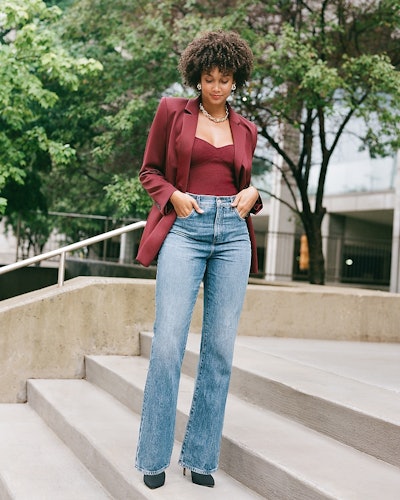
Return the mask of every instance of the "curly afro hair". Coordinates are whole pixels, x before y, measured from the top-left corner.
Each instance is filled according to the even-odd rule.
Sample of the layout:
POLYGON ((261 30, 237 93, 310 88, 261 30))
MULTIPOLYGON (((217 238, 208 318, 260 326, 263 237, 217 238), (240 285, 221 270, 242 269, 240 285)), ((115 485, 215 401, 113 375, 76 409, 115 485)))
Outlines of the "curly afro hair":
POLYGON ((242 88, 245 84, 249 77, 253 66, 253 54, 247 42, 240 37, 237 33, 219 30, 217 31, 207 32, 192 41, 183 52, 180 58, 178 68, 182 76, 184 84, 195 89, 200 80, 203 71, 217 68, 222 72, 226 71, 233 72, 233 76, 237 88, 242 88))

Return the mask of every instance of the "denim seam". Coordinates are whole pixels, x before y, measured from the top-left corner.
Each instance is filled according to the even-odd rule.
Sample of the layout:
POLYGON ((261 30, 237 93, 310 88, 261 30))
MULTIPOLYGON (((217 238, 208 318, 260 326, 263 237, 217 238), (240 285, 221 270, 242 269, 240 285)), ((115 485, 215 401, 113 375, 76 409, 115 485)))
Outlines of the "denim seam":
MULTIPOLYGON (((208 317, 209 313, 208 308, 206 304, 204 304, 205 315, 203 319, 203 328, 201 344, 201 351, 199 364, 198 371, 196 378, 196 386, 194 391, 189 419, 186 430, 185 435, 182 446, 181 455, 179 462, 183 467, 184 465, 183 456, 185 452, 187 438, 190 433, 192 426, 192 417, 195 411, 198 397, 199 386, 198 381, 201 380, 201 375, 203 370, 204 364, 204 354, 206 351, 206 347, 208 339, 208 317)), ((189 469, 199 473, 206 473, 213 472, 218 469, 216 468, 210 471, 206 471, 192 466, 188 466, 189 469)))

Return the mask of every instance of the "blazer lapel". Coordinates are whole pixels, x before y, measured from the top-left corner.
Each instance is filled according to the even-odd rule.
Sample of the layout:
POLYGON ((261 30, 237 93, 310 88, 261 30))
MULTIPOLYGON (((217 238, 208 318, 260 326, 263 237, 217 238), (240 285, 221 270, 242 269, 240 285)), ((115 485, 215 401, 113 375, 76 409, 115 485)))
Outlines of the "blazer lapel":
POLYGON ((240 188, 239 184, 240 174, 242 164, 242 160, 245 149, 246 134, 243 133, 243 128, 241 127, 239 118, 235 111, 230 107, 230 123, 234 144, 234 167, 236 179, 239 188, 240 188))
POLYGON ((192 150, 197 126, 199 105, 199 99, 190 99, 184 109, 182 127, 181 132, 177 139, 179 142, 177 150, 178 150, 178 165, 176 183, 176 187, 182 191, 186 191, 188 182, 192 150))

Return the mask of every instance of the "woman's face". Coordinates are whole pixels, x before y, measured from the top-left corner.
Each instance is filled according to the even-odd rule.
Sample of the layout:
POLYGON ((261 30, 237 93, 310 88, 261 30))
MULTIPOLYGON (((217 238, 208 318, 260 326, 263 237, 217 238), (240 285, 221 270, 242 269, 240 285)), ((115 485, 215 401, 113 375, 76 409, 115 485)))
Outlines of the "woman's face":
POLYGON ((201 91, 203 104, 208 104, 212 106, 223 105, 231 93, 231 89, 234 81, 232 72, 222 72, 217 68, 212 68, 212 69, 203 71, 201 75, 201 91))

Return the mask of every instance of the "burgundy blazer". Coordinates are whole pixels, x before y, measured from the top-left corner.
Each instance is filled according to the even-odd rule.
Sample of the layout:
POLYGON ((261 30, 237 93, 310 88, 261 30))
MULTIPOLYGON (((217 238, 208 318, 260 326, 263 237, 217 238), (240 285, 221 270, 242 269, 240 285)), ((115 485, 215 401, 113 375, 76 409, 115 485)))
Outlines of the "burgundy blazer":
MULTIPOLYGON (((192 150, 197 126, 199 107, 199 99, 171 98, 164 97, 161 100, 149 133, 144 155, 143 162, 139 175, 140 181, 155 203, 150 211, 138 250, 137 259, 142 265, 147 266, 155 259, 164 240, 177 216, 169 199, 176 189, 186 193, 187 189, 192 150)), ((229 118, 234 144, 234 164, 236 183, 239 191, 250 185, 252 160, 257 140, 257 129, 253 124, 229 108, 229 118)), ((247 222, 252 249, 252 259, 251 272, 257 272, 257 257, 255 236, 251 218, 247 217, 247 222)), ((262 209, 262 202, 259 197, 251 212, 256 213, 262 209)))

